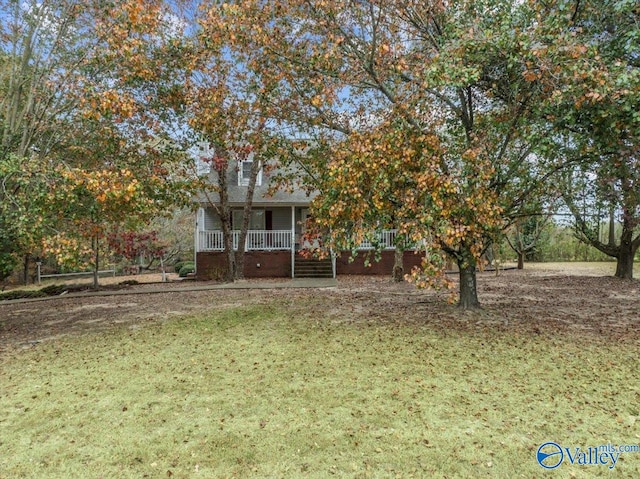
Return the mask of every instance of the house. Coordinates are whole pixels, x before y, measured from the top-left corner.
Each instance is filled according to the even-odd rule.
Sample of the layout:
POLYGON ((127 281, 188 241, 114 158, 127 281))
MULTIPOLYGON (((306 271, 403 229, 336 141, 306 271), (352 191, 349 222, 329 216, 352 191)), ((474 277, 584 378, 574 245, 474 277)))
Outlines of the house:
MULTIPOLYGON (((360 248, 361 253, 351 262, 349 253, 340 253, 327 260, 310 259, 300 253, 305 247, 302 241, 305 221, 309 215, 309 205, 316 193, 309 195, 303 188, 295 188, 291 191, 279 190, 269 195, 269 187, 275 171, 261 171, 258 176, 254 194, 253 206, 245 246, 244 274, 246 278, 257 277, 333 277, 337 274, 374 274, 391 275, 394 263, 394 240, 396 232, 392 230, 380 232, 380 241, 384 248, 379 262, 371 261, 370 266, 365 265, 365 253, 374 249, 371 244, 363 243, 360 248)), ((223 236, 220 219, 212 205, 220 201, 217 193, 201 193, 196 199, 198 205, 195 236, 196 274, 199 279, 212 279, 221 277, 226 267, 223 236)), ((251 154, 248 158, 230 166, 227 175, 229 200, 232 211, 232 227, 234 231, 234 249, 237 245, 252 159, 251 154)), ((422 256, 412 251, 404 251, 405 272, 420 264, 422 256)), ((214 182, 216 173, 208 171, 209 179, 214 182)))

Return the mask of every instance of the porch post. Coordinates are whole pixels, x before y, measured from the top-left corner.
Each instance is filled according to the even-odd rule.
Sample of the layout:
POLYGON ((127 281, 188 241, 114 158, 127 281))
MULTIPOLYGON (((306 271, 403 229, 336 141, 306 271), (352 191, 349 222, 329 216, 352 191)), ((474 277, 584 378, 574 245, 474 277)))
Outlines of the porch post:
POLYGON ((295 278, 295 206, 291 206, 291 278, 295 278))
POLYGON ((200 241, 200 229, 204 229, 203 222, 204 224, 204 211, 202 207, 199 207, 196 215, 194 229, 194 269, 197 275, 197 255, 200 250, 201 246, 200 241))

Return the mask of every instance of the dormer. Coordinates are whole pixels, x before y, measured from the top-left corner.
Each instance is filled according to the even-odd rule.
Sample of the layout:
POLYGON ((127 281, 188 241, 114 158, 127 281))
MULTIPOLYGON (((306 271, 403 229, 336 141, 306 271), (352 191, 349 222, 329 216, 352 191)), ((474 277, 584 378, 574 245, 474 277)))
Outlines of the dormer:
MULTIPOLYGON (((238 186, 248 186, 251 174, 251 171, 255 155, 253 151, 247 155, 247 157, 238 161, 238 186)), ((262 168, 260 168, 256 180, 256 186, 262 186, 262 168)))

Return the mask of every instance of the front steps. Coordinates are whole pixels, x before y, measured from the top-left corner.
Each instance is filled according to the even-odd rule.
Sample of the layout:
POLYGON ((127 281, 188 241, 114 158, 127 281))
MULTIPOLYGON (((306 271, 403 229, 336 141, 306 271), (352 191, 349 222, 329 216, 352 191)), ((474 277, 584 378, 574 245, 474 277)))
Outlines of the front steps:
POLYGON ((297 255, 296 254, 294 268, 294 278, 333 278, 333 270, 331 258, 320 260, 303 258, 297 255))

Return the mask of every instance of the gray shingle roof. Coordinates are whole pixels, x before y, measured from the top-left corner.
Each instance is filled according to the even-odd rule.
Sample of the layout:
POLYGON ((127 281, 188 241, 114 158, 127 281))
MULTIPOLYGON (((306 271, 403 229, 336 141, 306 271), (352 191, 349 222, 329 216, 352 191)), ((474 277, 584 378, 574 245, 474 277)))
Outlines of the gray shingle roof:
MULTIPOLYGON (((256 185, 254 192, 254 198, 253 202, 254 206, 276 205, 283 206, 291 205, 300 206, 307 206, 318 193, 313 191, 310 195, 302 186, 293 186, 289 192, 282 189, 277 189, 272 195, 268 195, 270 187, 274 184, 273 180, 280 171, 276 169, 269 171, 263 171, 262 178, 262 183, 260 186, 256 185)), ((227 175, 229 187, 229 194, 230 206, 239 206, 244 205, 247 190, 247 186, 238 186, 238 171, 235 165, 229 168, 227 175)), ((204 193, 200 193, 195 197, 194 201, 198 203, 205 204, 209 201, 204 193)), ((217 192, 209 192, 208 197, 214 203, 219 202, 219 196, 217 192)), ((209 178, 212 184, 217 181, 217 173, 211 171, 209 178)))

